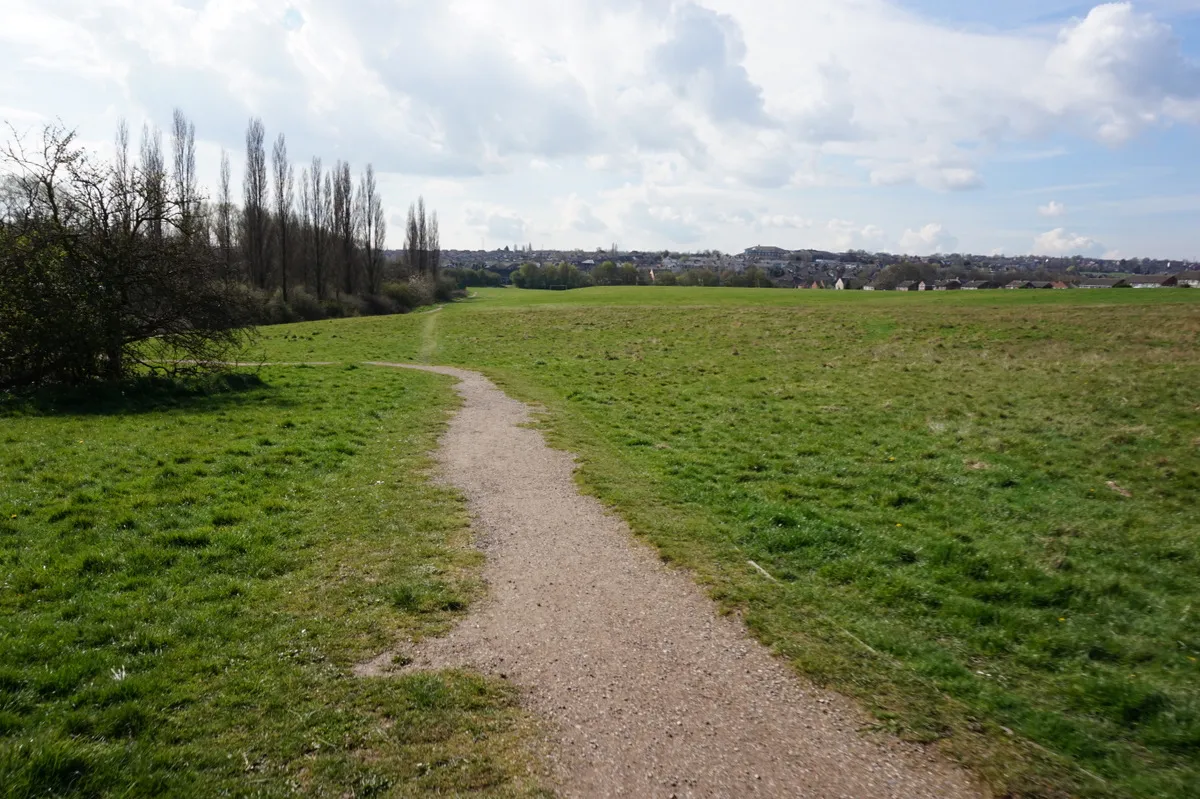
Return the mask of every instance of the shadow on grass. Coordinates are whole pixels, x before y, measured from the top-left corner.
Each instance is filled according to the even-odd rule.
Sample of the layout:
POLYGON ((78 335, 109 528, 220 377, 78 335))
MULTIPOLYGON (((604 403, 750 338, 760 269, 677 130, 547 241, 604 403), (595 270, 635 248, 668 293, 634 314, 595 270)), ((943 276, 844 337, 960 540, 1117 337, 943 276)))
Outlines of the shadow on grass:
POLYGON ((120 415, 144 413, 168 409, 194 408, 209 411, 219 407, 239 404, 250 394, 272 389, 259 375, 240 372, 228 372, 200 377, 175 378, 144 376, 113 383, 95 383, 72 387, 47 387, 27 392, 0 392, 0 417, 31 415, 120 415))

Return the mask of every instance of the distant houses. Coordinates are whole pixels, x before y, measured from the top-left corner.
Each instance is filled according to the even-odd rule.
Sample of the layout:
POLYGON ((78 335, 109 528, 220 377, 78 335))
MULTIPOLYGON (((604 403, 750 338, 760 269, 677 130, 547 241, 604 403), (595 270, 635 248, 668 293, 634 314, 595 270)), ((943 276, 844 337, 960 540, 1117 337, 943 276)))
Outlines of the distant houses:
POLYGON ((1149 288, 1174 287, 1178 285, 1178 281, 1177 276, 1165 275, 1134 275, 1126 280, 1134 288, 1149 288))
POLYGON ((818 280, 803 284, 805 288, 831 288, 839 290, 847 290, 915 292, 924 291, 951 291, 955 290, 972 291, 997 289, 1014 290, 1062 290, 1074 288, 1089 289, 1130 288, 1200 288, 1200 270, 1172 275, 1136 275, 1100 278, 1086 277, 1070 282, 1064 280, 1042 281, 1017 279, 1003 284, 988 280, 961 281, 956 279, 933 281, 902 281, 891 290, 875 280, 864 284, 847 277, 828 282, 818 280))
POLYGON ((534 250, 531 245, 490 251, 443 250, 443 266, 450 270, 489 270, 500 274, 504 282, 526 262, 542 266, 567 262, 588 273, 598 268, 603 260, 620 266, 631 264, 647 277, 652 267, 657 274, 707 271, 719 277, 720 283, 736 285, 746 282, 725 276, 740 276, 755 268, 758 285, 764 277, 777 287, 829 290, 902 291, 1002 290, 1011 279, 1021 276, 1012 288, 1135 288, 1200 287, 1200 266, 1196 262, 1141 259, 1120 263, 1098 259, 1014 258, 979 256, 892 256, 886 253, 867 254, 859 251, 837 253, 811 249, 788 249, 760 244, 735 254, 712 250, 691 253, 660 250, 654 252, 606 250, 534 250), (926 281, 915 280, 896 286, 898 275, 929 275, 926 281), (1157 274, 1143 275, 1119 273, 1134 269, 1157 274))
MULTIPOLYGON (((784 285, 784 279, 793 287, 813 290, 922 292, 926 291, 1035 290, 1063 290, 1075 288, 1135 288, 1200 287, 1200 270, 1173 274, 1135 275, 1116 275, 1097 277, 1081 277, 1075 274, 1041 275, 1052 279, 1040 280, 1020 278, 1013 280, 982 279, 970 280, 958 278, 907 280, 894 283, 883 273, 876 273, 874 279, 868 280, 868 266, 862 263, 846 264, 825 258, 817 259, 808 267, 796 266, 802 262, 775 261, 785 251, 775 247, 757 246, 745 251, 744 259, 756 259, 760 269, 773 273, 776 285, 784 285)), ((695 267, 695 263, 681 262, 679 268, 695 267)))
POLYGON ((744 257, 749 260, 766 259, 785 259, 791 254, 790 251, 778 247, 757 245, 744 251, 744 257))

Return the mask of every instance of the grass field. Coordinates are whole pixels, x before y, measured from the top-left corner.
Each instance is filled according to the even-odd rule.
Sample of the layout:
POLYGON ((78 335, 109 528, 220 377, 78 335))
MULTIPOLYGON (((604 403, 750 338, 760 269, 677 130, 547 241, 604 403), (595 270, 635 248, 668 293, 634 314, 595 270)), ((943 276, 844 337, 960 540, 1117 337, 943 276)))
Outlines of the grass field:
POLYGON ((1182 290, 885 294, 719 289, 612 288, 561 293, 489 290, 436 312, 265 328, 256 354, 266 361, 336 360, 329 368, 272 368, 205 392, 150 391, 88 404, 8 404, 0 422, 0 795, 311 794, 397 795, 478 790, 503 795, 537 792, 527 773, 530 724, 505 686, 459 672, 381 682, 352 678, 349 667, 401 638, 434 634, 454 621, 479 590, 460 500, 427 480, 427 457, 455 399, 442 377, 352 366, 367 360, 416 360, 480 368, 516 397, 541 404, 551 441, 580 455, 582 484, 617 509, 668 560, 693 570, 717 598, 805 674, 862 699, 884 729, 940 744, 1011 795, 1191 797, 1200 781, 1200 513, 1200 293, 1182 290))
POLYGON ((694 570, 720 600, 808 675, 862 698, 886 727, 918 739, 938 739, 1000 789, 1023 795, 1193 796, 1200 781, 1200 597, 1197 495, 1200 477, 1200 295, 1185 291, 991 292, 921 295, 650 288, 546 292, 491 290, 436 314, 271 330, 263 348, 275 358, 426 359, 483 369, 514 395, 547 407, 546 425, 555 443, 581 454, 583 484, 620 510, 670 560, 694 570), (753 559, 781 582, 767 582, 746 563, 753 559))
POLYGON ((528 723, 506 685, 461 672, 414 676, 391 681, 357 679, 350 668, 404 638, 444 631, 476 594, 479 556, 472 551, 459 498, 427 481, 428 455, 454 401, 446 380, 423 374, 341 367, 318 369, 270 369, 196 390, 162 386, 91 402, 9 403, 0 414, 0 796, 292 795, 363 796, 475 791, 505 796, 535 793, 526 771, 528 723))

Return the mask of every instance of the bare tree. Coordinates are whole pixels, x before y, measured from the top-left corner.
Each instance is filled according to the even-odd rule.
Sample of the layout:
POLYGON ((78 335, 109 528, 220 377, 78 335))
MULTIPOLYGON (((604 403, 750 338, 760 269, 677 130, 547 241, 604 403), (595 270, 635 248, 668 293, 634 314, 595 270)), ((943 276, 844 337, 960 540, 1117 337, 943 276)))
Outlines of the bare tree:
POLYGON ((272 149, 275 186, 275 215, 279 237, 280 259, 280 275, 282 294, 285 303, 288 297, 289 247, 289 238, 292 226, 294 199, 294 170, 288 160, 285 135, 280 133, 272 149))
POLYGON ((333 249, 337 239, 336 228, 336 217, 334 209, 334 173, 330 171, 325 173, 323 196, 324 205, 322 213, 325 224, 324 234, 327 275, 335 285, 334 293, 337 294, 336 281, 333 274, 335 268, 333 254, 333 249))
POLYGON ((174 112, 172 134, 173 156, 173 179, 175 183, 175 192, 182 202, 182 231, 184 236, 190 238, 194 235, 199 224, 198 216, 201 209, 201 202, 198 192, 196 170, 195 127, 178 107, 174 112))
POLYGON ((148 219, 151 235, 161 238, 164 232, 163 223, 167 190, 167 177, 161 142, 162 135, 159 129, 144 125, 141 138, 139 167, 146 201, 152 206, 148 219))
POLYGON ((216 213, 217 218, 216 229, 217 247, 223 259, 225 280, 231 280, 234 276, 234 209, 231 193, 231 167, 228 153, 222 149, 221 155, 220 174, 216 213))
POLYGON ((331 217, 330 204, 330 187, 328 174, 324 176, 320 157, 313 157, 311 167, 312 195, 311 217, 312 237, 312 259, 317 297, 320 301, 324 299, 325 275, 325 260, 328 248, 328 231, 331 217))
POLYGON ((384 249, 386 245, 386 236, 387 226, 385 209, 378 196, 373 205, 374 220, 372 226, 372 246, 371 251, 378 264, 376 273, 377 277, 381 282, 384 268, 384 249))
POLYGON ((429 273, 436 281, 440 270, 440 235, 437 211, 431 214, 425 237, 425 248, 429 273))
POLYGON ((409 206, 406 222, 404 247, 407 270, 410 276, 419 276, 421 272, 420 252, 421 242, 420 231, 417 220, 415 204, 409 206))
POLYGON ((423 196, 419 196, 417 203, 418 259, 419 267, 419 274, 429 275, 428 242, 428 231, 425 205, 423 196))
POLYGON ((126 201, 130 195, 133 169, 129 159, 129 129, 125 119, 121 118, 118 122, 115 140, 115 156, 112 173, 110 177, 110 187, 120 228, 125 233, 130 232, 132 210, 126 201))
POLYGON ((362 252, 362 270, 365 274, 367 283, 364 289, 367 294, 373 294, 371 286, 371 266, 367 258, 366 232, 367 198, 361 178, 358 187, 354 191, 354 217, 356 222, 355 227, 354 249, 362 252))
POLYGON ((264 146, 265 132, 261 119, 251 118, 246 133, 246 172, 244 178, 244 200, 243 204, 244 234, 243 241, 250 280, 261 290, 267 288, 269 251, 268 238, 269 225, 268 210, 268 188, 266 158, 264 146))
POLYGON ((300 254, 300 275, 304 284, 311 287, 310 277, 311 255, 311 237, 312 233, 311 224, 312 194, 308 168, 302 168, 300 177, 299 206, 298 212, 299 226, 298 234, 299 242, 298 250, 300 254))
POLYGON ((380 243, 386 239, 386 224, 383 218, 381 198, 378 193, 373 165, 368 164, 361 178, 359 193, 364 260, 369 293, 378 293, 381 287, 382 277, 382 247, 380 243))
POLYGON ((335 166, 332 193, 334 222, 333 226, 335 239, 340 243, 342 262, 342 291, 347 295, 353 295, 355 288, 355 249, 358 222, 353 193, 353 184, 349 163, 339 160, 335 166))

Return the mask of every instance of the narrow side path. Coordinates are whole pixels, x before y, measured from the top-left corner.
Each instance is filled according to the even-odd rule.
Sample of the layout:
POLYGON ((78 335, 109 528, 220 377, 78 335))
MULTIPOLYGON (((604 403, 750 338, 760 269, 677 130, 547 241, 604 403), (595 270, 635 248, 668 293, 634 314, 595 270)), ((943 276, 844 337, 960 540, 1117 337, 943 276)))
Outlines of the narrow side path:
POLYGON ((432 360, 438 346, 437 329, 439 314, 444 306, 438 306, 430 311, 423 312, 424 319, 421 328, 421 343, 417 359, 422 363, 427 363, 432 360))
MULTIPOLYGON (((466 494, 487 562, 484 573, 490 594, 449 637, 423 643, 408 670, 468 666, 513 680, 550 729, 553 766, 563 796, 694 797, 980 797, 987 795, 962 771, 927 749, 882 736, 865 737, 857 731, 871 722, 849 699, 807 685, 745 632, 737 619, 718 617, 714 605, 687 575, 664 568, 649 549, 635 541, 624 522, 576 489, 572 456, 549 448, 538 431, 520 425, 530 420, 528 408, 506 396, 481 375, 453 368, 376 363, 455 376, 465 404, 450 425, 439 455, 447 480, 466 494)), ((365 676, 385 675, 396 653, 387 653, 358 669, 365 676)))

